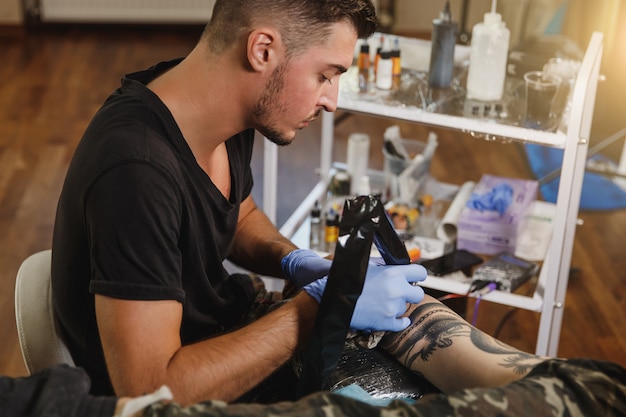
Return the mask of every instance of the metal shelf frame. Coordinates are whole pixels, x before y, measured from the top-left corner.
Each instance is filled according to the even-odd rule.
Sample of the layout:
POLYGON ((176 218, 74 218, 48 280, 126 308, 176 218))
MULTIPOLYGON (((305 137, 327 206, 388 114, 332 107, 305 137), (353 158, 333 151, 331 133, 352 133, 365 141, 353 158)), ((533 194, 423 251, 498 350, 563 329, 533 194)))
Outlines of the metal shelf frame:
MULTIPOLYGON (((535 354, 558 356, 558 347, 568 282, 584 172, 588 148, 603 49, 603 34, 597 31, 592 36, 581 65, 573 92, 571 109, 566 132, 543 132, 515 126, 492 123, 480 120, 434 113, 415 108, 394 106, 339 96, 338 106, 341 110, 448 128, 464 132, 470 131, 530 143, 535 143, 564 149, 564 153, 556 207, 558 215, 555 219, 552 237, 546 258, 541 270, 536 291, 531 297, 495 291, 485 296, 486 300, 538 312, 540 319, 535 354)), ((325 195, 329 181, 334 133, 334 117, 332 113, 324 113, 322 121, 322 137, 320 161, 320 180, 305 199, 280 229, 282 235, 293 239, 297 235, 315 202, 325 195)), ((277 147, 266 140, 264 160, 265 179, 264 184, 264 211, 275 223, 276 209, 277 147)), ((466 294, 468 283, 437 277, 429 277, 423 284, 428 287, 451 293, 466 294)), ((309 242, 305 239, 299 245, 304 246, 309 242)))

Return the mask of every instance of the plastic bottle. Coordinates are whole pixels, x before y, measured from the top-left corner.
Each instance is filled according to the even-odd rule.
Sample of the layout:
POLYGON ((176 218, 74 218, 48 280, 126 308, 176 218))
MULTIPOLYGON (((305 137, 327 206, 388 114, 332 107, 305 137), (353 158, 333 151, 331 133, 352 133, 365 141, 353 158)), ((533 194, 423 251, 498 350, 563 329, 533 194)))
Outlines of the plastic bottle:
POLYGON ((347 156, 346 160, 347 164, 347 171, 350 176, 350 194, 355 195, 356 186, 359 182, 361 177, 367 174, 369 159, 370 139, 369 135, 355 132, 350 134, 348 138, 347 152, 347 156))
POLYGON ((375 75, 377 74, 378 63, 379 63, 381 53, 383 49, 383 47, 385 43, 385 38, 383 34, 381 34, 379 40, 379 44, 376 50, 376 52, 374 62, 374 66, 373 70, 375 75))
POLYGON ((359 180, 356 185, 355 190, 353 194, 358 196, 365 195, 365 196, 370 195, 371 191, 370 180, 369 176, 365 175, 364 175, 359 178, 359 180))
POLYGON ((314 250, 319 250, 323 249, 321 246, 321 210, 320 206, 319 201, 316 201, 315 205, 311 211, 310 216, 310 230, 309 249, 314 250))
POLYGON ((393 75, 396 76, 400 76, 402 67, 401 64, 401 51, 399 43, 399 39, 400 38, 396 37, 394 39, 393 48, 391 49, 393 65, 393 75))
POLYGON ((400 78, 402 70, 401 57, 401 50, 399 44, 399 38, 395 36, 393 49, 391 50, 393 67, 392 74, 394 78, 394 83, 400 78))
POLYGON ((392 54, 389 37, 383 39, 382 47, 377 65, 376 78, 376 87, 383 90, 390 90, 393 84, 393 65, 392 54))
POLYGON ((453 77, 454 67, 454 51, 456 42, 457 24, 452 19, 449 1, 446 1, 445 6, 438 19, 433 20, 430 66, 429 73, 429 86, 435 88, 446 88, 450 86, 453 77))
POLYGON ((376 78, 375 84, 378 89, 389 90, 393 84, 393 65, 391 39, 390 36, 386 36, 381 35, 380 40, 380 45, 377 51, 375 62, 376 66, 375 70, 376 78))
POLYGON ((500 14, 495 12, 497 0, 492 0, 492 10, 484 15, 484 21, 475 25, 472 32, 470 59, 467 82, 467 98, 485 101, 493 101, 500 100, 503 94, 510 34, 504 23, 500 14))
POLYGON ((359 80, 359 88, 361 92, 366 92, 368 89, 369 80, 370 76, 370 58, 369 45, 366 40, 361 44, 358 58, 359 80))
POLYGON ((338 239, 339 229, 339 218, 337 213, 331 208, 326 214, 325 225, 325 251, 329 253, 334 253, 336 245, 338 239))

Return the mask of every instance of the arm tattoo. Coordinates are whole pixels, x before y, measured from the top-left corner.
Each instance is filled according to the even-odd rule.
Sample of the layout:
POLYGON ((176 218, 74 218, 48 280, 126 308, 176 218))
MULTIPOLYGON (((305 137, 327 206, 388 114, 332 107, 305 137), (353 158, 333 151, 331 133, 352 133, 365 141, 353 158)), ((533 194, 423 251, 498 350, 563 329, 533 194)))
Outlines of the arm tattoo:
POLYGON ((404 365, 412 369, 416 369, 412 366, 418 359, 426 363, 432 354, 438 349, 444 349, 452 345, 455 339, 461 337, 469 338, 476 348, 485 352, 496 355, 503 355, 501 366, 512 368, 517 374, 526 374, 537 362, 528 359, 534 359, 535 356, 515 349, 489 336, 472 326, 447 307, 437 303, 426 303, 415 308, 409 315, 412 325, 400 333, 390 334, 383 339, 382 347, 395 353, 396 357, 404 357, 404 365))

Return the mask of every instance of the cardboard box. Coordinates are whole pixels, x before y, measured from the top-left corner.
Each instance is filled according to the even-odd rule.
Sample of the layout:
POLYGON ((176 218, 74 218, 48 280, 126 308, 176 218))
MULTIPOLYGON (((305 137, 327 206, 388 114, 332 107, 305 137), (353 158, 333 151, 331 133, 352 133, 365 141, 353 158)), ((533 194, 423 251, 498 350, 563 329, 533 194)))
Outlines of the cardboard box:
POLYGON ((515 179, 488 175, 484 175, 474 189, 472 196, 462 211, 458 223, 457 248, 480 254, 492 255, 505 251, 514 253, 516 246, 518 226, 531 203, 536 200, 538 188, 538 181, 515 179), (490 197, 503 189, 507 190, 507 199, 509 203, 505 208, 499 204, 503 199, 495 198, 492 207, 490 197))

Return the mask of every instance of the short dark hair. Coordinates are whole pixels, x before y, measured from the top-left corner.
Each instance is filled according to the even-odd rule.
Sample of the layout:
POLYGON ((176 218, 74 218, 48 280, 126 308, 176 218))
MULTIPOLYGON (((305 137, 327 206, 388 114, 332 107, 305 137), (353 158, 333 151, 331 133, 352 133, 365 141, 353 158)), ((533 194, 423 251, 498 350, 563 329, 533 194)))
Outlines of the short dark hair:
POLYGON ((374 6, 370 0, 216 0, 211 19, 204 30, 203 37, 207 37, 214 52, 219 53, 248 34, 252 27, 259 24, 270 24, 278 28, 286 46, 288 55, 292 56, 312 45, 322 43, 330 33, 330 23, 347 22, 352 24, 359 38, 366 38, 376 31, 378 23, 374 6))

